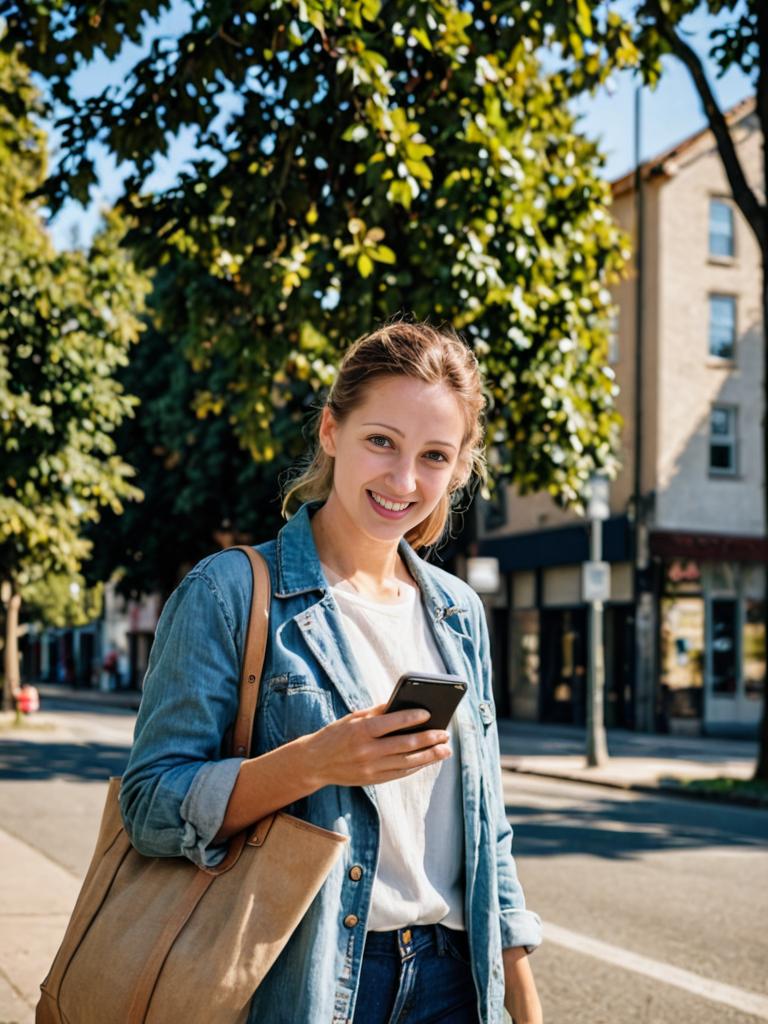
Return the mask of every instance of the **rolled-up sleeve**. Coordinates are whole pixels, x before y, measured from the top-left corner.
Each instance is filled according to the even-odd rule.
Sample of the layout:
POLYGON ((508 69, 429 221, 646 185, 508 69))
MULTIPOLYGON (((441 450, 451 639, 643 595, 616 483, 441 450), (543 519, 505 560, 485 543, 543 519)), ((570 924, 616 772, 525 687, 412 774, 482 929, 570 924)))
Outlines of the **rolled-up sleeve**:
MULTIPOLYGON (((489 777, 496 813, 496 855, 501 936, 502 948, 524 947, 529 954, 543 942, 542 922, 538 914, 526 908, 524 892, 518 877, 512 849, 513 830, 507 818, 501 775, 499 740, 494 712, 484 734, 492 770, 489 777)), ((493 708, 492 674, 488 628, 482 603, 477 599, 476 610, 478 619, 476 636, 478 636, 484 698, 492 712, 493 708)))
POLYGON ((194 569, 171 596, 162 612, 150 656, 132 749, 121 785, 120 804, 124 823, 135 848, 144 855, 161 857, 184 856, 200 866, 213 866, 223 859, 227 847, 211 845, 221 825, 242 760, 222 757, 224 736, 237 715, 240 668, 232 616, 212 580, 202 572, 194 569))

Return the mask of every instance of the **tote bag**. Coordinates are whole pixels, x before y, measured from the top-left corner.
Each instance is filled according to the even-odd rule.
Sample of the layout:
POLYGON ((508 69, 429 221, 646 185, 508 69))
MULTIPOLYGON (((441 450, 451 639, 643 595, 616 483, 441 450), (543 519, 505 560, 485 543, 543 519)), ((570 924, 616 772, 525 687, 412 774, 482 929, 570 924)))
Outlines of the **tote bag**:
MULTIPOLYGON (((132 846, 124 829, 118 803, 120 779, 112 778, 110 784, 94 853, 61 945, 41 989, 35 1024, 245 1024, 251 997, 289 939, 342 852, 348 838, 282 812, 271 814, 230 840, 226 858, 214 868, 200 868, 185 858, 155 858, 142 856, 132 846)), ((253 596, 242 664, 238 712, 231 739, 231 757, 248 755, 268 632, 271 581, 266 563, 252 548, 241 546, 253 570, 253 596)))

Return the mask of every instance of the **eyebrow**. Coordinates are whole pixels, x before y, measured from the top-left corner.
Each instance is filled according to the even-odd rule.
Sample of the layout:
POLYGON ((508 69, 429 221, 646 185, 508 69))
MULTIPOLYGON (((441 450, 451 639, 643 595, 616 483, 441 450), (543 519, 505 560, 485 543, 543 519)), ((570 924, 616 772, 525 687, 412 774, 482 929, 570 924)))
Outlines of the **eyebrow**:
MULTIPOLYGON (((396 427, 382 423, 369 421, 362 425, 369 425, 380 426, 397 434, 401 437, 405 437, 404 433, 396 427)), ((455 449, 457 447, 450 442, 432 439, 424 443, 429 444, 435 444, 455 449)))

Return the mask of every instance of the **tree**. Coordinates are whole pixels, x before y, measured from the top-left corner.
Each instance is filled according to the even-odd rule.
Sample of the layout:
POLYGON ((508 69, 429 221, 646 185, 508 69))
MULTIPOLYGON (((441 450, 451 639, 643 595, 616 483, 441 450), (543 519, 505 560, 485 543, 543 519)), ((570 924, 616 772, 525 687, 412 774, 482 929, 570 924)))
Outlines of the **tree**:
MULTIPOLYGON (((116 452, 112 433, 136 403, 113 378, 114 369, 126 363, 128 350, 138 334, 136 314, 147 286, 118 245, 126 225, 113 214, 87 252, 56 253, 43 227, 38 204, 30 204, 25 197, 43 181, 45 173, 45 139, 35 119, 40 107, 26 68, 12 55, 0 52, 0 451, 3 455, 0 482, 0 584, 6 613, 4 705, 9 706, 19 685, 17 634, 21 604, 27 597, 54 619, 74 603, 74 594, 62 584, 62 576, 76 577, 92 546, 83 536, 83 524, 97 519, 102 506, 119 511, 124 500, 140 498, 141 492, 130 483, 131 468, 116 452)), ((80 603, 82 613, 94 596, 83 587, 80 603)))
MULTIPOLYGON (((295 440, 311 399, 330 383, 339 352, 358 335, 397 310, 450 321, 465 332, 490 376, 493 405, 488 421, 496 476, 513 478, 523 492, 547 487, 559 503, 579 506, 590 472, 613 468, 619 422, 613 407, 615 384, 605 361, 610 298, 606 287, 622 269, 626 244, 606 212, 609 196, 596 147, 578 134, 566 105, 574 76, 542 74, 528 38, 499 4, 337 2, 310 0, 264 4, 245 0, 187 3, 192 28, 178 38, 157 39, 119 86, 81 100, 72 91, 72 71, 99 52, 112 58, 169 4, 132 2, 98 7, 83 1, 65 4, 7 3, 5 47, 19 46, 30 65, 46 78, 59 113, 63 157, 44 190, 53 208, 66 197, 86 199, 95 180, 94 139, 131 166, 122 203, 138 225, 128 239, 146 265, 162 265, 183 255, 185 263, 158 314, 158 330, 183 349, 196 370, 219 370, 194 401, 199 415, 231 419, 240 441, 258 462, 269 463, 295 440), (181 129, 193 133, 197 151, 174 185, 152 196, 144 188, 151 171, 181 129)), ((609 44, 620 54, 625 41, 617 34, 609 44)))
POLYGON ((275 478, 286 465, 287 455, 279 454, 271 464, 258 463, 238 443, 227 419, 220 417, 199 418, 193 407, 197 392, 215 387, 219 366, 195 372, 176 346, 152 325, 152 306, 161 303, 170 289, 173 293, 184 261, 179 258, 158 271, 149 300, 149 325, 133 350, 129 364, 120 370, 117 377, 126 391, 140 399, 136 415, 124 421, 114 437, 119 450, 128 451, 145 495, 143 502, 129 504, 120 515, 109 510, 86 531, 95 552, 87 567, 87 578, 94 583, 111 577, 119 569, 118 590, 131 598, 157 590, 166 598, 187 569, 217 547, 232 543, 257 543, 275 535, 282 522, 275 478))

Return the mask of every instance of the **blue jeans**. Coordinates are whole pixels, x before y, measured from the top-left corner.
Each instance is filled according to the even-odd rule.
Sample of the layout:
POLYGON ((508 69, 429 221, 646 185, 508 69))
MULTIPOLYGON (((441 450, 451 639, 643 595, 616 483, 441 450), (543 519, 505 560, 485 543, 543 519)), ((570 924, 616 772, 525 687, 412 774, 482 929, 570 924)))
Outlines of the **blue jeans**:
POLYGON ((479 1024, 477 995, 471 971, 469 948, 466 933, 435 924, 367 934, 353 1024, 479 1024))

